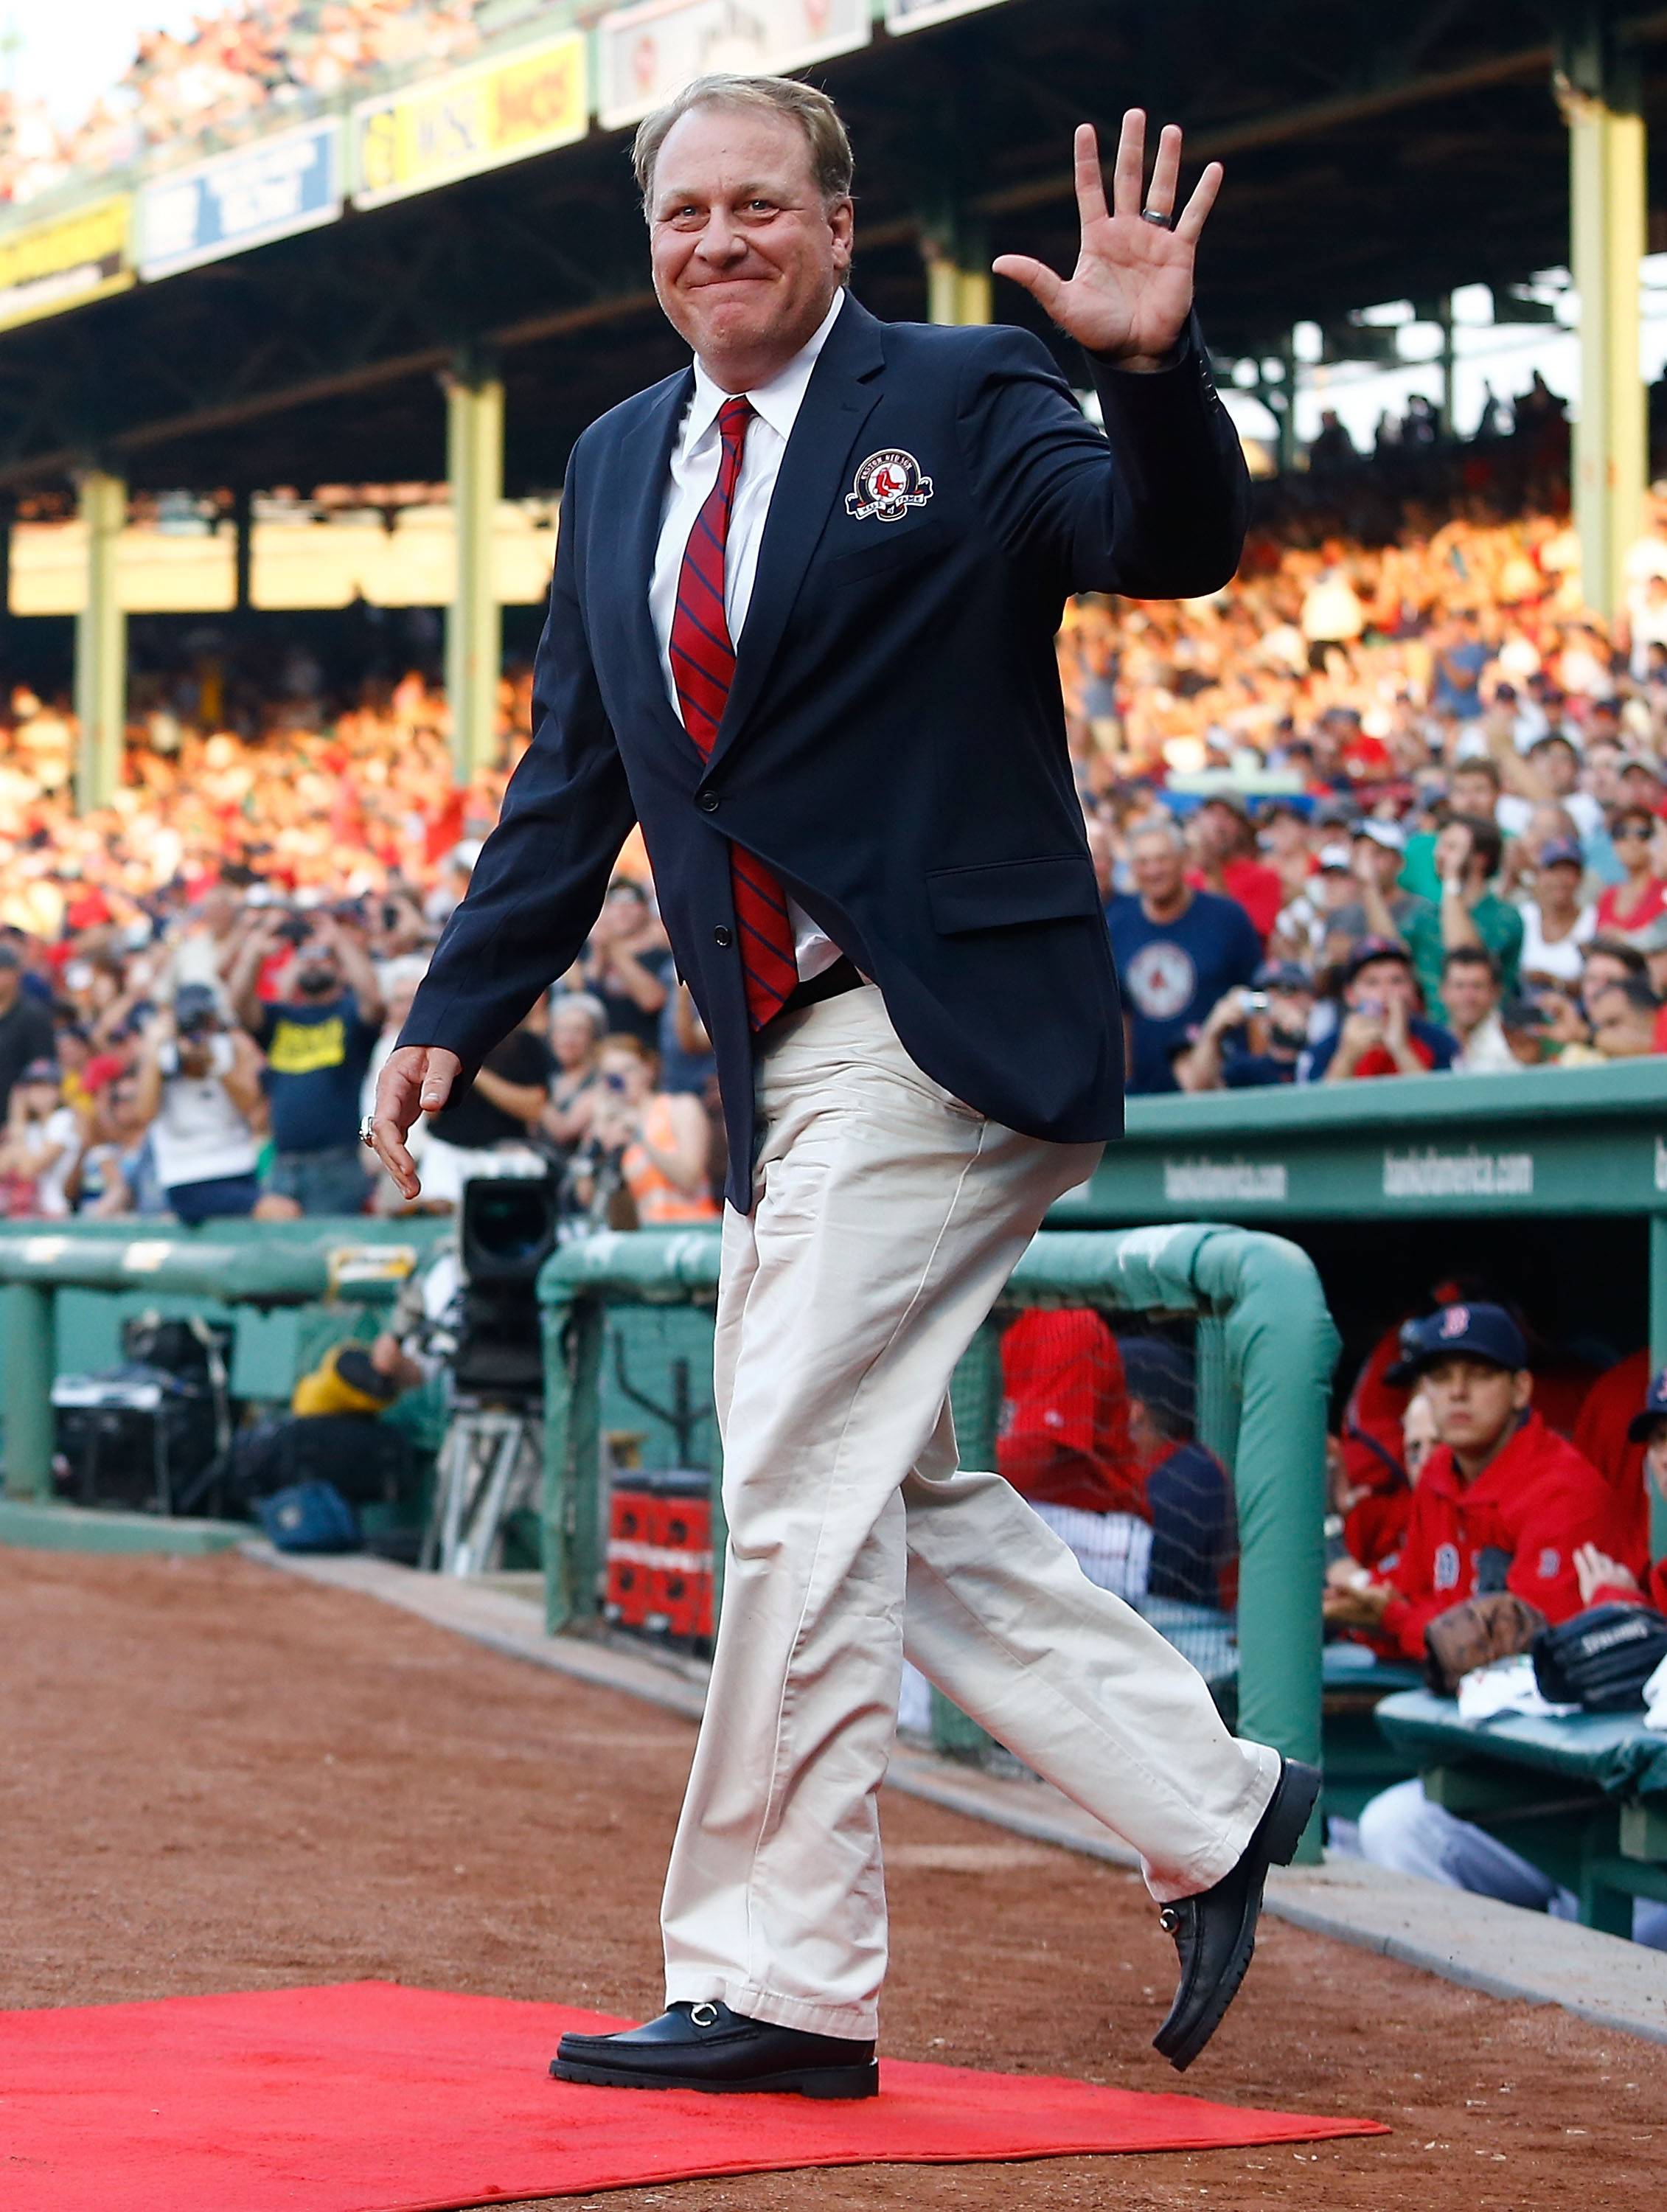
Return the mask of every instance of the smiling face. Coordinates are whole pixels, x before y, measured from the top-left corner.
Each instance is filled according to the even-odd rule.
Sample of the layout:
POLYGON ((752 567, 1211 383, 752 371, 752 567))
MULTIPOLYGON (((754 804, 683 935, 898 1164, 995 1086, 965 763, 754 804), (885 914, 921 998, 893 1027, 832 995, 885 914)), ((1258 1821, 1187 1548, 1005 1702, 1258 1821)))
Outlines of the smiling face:
POLYGON ((769 112, 713 105, 692 108, 673 125, 659 149, 648 197, 653 279, 661 308, 721 388, 738 392, 770 380, 804 346, 819 325, 850 263, 853 212, 849 197, 825 204, 813 177, 809 141, 796 121, 769 112))

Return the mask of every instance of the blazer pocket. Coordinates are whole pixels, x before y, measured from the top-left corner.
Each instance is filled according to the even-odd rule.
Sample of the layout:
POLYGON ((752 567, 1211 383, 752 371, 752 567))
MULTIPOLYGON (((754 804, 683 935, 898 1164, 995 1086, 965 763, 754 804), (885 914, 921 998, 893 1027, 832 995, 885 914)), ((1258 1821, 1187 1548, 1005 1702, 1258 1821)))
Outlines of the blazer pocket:
POLYGON ((1020 860, 928 872, 926 879, 928 904, 934 926, 940 934, 952 934, 1025 923, 1089 916, 1102 910, 1091 863, 1085 855, 1070 854, 1020 860))
POLYGON ((824 566, 824 579, 832 586, 850 583, 915 564, 948 545, 953 534, 948 522, 938 517, 900 527, 872 523, 859 526, 874 532, 873 540, 830 557, 824 566))

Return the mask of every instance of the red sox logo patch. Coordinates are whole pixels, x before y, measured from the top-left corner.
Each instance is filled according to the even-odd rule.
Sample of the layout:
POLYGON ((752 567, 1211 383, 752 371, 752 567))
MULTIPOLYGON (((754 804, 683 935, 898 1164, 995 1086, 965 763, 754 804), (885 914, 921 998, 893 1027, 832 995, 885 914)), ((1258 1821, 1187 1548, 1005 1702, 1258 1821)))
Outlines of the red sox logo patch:
POLYGON ((1439 1334, 1442 1338, 1449 1340, 1463 1335, 1468 1328, 1470 1316, 1467 1307, 1460 1304, 1445 1308, 1442 1313, 1439 1334))
POLYGON ((885 524, 903 519, 910 509, 923 507, 933 495, 933 480, 922 474, 914 456, 899 449, 885 449, 867 457, 856 470, 854 489, 845 498, 846 513, 855 520, 876 519, 885 524))

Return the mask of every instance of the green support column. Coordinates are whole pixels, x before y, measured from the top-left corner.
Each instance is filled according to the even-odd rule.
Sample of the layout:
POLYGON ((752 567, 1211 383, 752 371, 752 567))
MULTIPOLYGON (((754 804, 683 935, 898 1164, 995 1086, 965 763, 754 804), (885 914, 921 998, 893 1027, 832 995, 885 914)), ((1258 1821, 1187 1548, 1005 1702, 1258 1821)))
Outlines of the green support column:
POLYGON ((252 495, 246 486, 234 490, 232 513, 234 574, 234 611, 240 616, 247 614, 252 606, 252 495))
POLYGON ((33 1283, 13 1283, 0 1292, 0 1314, 5 1334, 0 1347, 0 1416, 3 1420, 5 1492, 10 1498, 46 1499, 51 1498, 53 1425, 51 1395, 54 1370, 53 1291, 47 1285, 33 1283))
POLYGON ((457 570, 446 636, 446 683, 451 714, 453 769, 458 783, 466 784, 491 761, 495 750, 496 696, 501 665, 501 616, 493 571, 494 536, 502 483, 503 393, 502 384, 472 359, 460 362, 447 387, 448 474, 455 527, 457 570))
POLYGON ((1580 301, 1581 394, 1573 445, 1573 491, 1585 601, 1607 618, 1615 616, 1623 597, 1625 558, 1640 532, 1642 493, 1648 465, 1646 398, 1640 372, 1640 264, 1646 249, 1646 142, 1634 65, 1629 68, 1599 52, 1595 40, 1570 58, 1568 76, 1560 88, 1570 137, 1572 272, 1580 301))
POLYGON ((110 803, 119 781, 126 699, 125 623, 117 593, 117 556, 126 517, 126 486, 122 477, 93 468, 82 476, 79 508, 86 532, 86 580, 84 603, 76 622, 75 702, 81 732, 76 800, 82 813, 110 803))
POLYGON ((993 321, 993 277, 986 264, 983 237, 958 228, 952 238, 929 233, 924 248, 927 280, 928 321, 944 326, 986 326, 993 321))

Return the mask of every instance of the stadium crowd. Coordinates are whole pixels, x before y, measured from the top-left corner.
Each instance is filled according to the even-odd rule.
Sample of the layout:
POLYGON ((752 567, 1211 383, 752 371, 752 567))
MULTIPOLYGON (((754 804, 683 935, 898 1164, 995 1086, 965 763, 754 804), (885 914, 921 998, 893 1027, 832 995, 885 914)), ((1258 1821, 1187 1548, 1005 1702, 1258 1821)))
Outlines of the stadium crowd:
POLYGON ((116 85, 77 120, 64 125, 43 101, 0 88, 0 203, 27 203, 81 176, 96 176, 139 161, 153 149, 209 150, 315 108, 319 102, 381 72, 448 64, 474 49, 476 0, 240 0, 240 3, 204 8, 185 32, 142 31, 133 59, 116 85))

